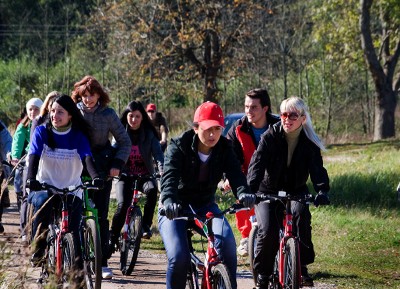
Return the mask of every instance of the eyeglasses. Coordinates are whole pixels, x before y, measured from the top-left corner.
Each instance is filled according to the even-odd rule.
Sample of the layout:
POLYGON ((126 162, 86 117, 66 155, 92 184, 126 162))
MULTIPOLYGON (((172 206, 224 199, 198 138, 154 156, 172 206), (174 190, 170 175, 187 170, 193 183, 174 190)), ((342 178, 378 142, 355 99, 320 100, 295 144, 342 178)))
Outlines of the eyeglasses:
POLYGON ((284 112, 280 114, 280 115, 282 119, 285 119, 290 118, 288 119, 294 121, 298 120, 298 118, 302 115, 300 115, 296 112, 284 112))
POLYGON ((154 113, 154 111, 153 110, 149 110, 146 112, 150 113, 154 113))

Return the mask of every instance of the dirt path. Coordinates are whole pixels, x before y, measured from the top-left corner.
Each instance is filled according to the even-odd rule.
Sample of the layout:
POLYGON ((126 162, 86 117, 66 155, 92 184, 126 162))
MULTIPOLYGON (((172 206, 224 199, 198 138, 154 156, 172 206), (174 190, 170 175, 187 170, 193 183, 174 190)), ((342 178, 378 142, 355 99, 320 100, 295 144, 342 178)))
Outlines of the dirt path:
MULTIPOLYGON (((28 261, 30 256, 30 252, 28 247, 22 245, 19 236, 19 215, 15 200, 15 193, 11 192, 11 207, 4 210, 3 223, 6 232, 0 235, 0 241, 4 241, 5 246, 0 245, 0 250, 6 253, 10 253, 8 257, 2 262, 0 256, 0 272, 6 272, 6 281, 2 283, 0 278, 0 289, 17 288, 38 288, 36 281, 40 273, 40 269, 31 267, 28 261)), ((158 254, 145 250, 141 250, 139 254, 138 261, 134 271, 131 276, 123 276, 119 270, 119 254, 115 253, 109 262, 109 266, 113 270, 114 276, 112 280, 103 280, 102 289, 165 289, 165 281, 166 259, 165 254, 158 254)), ((254 286, 250 272, 239 268, 238 277, 238 289, 252 289, 254 286)), ((319 284, 316 282, 315 287, 307 287, 320 289, 335 288, 330 285, 324 284, 319 284)), ((0 254, 1 257, 6 254, 0 254)), ((244 262, 244 260, 239 261, 244 262)))

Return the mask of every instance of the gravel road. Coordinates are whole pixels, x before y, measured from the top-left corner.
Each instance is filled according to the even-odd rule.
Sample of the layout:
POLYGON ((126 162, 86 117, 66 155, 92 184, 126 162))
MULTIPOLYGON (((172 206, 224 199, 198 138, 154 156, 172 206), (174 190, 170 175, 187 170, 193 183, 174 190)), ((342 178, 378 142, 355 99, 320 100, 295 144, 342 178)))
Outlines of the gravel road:
MULTIPOLYGON (((15 193, 11 192, 11 207, 6 209, 3 215, 3 224, 6 232, 0 235, 0 250, 11 254, 0 263, 0 273, 5 272, 6 281, 2 283, 0 278, 0 289, 23 288, 40 288, 36 282, 40 272, 38 268, 32 268, 28 262, 30 254, 29 248, 21 244, 19 236, 19 215, 15 201, 15 193)), ((115 253, 110 260, 109 265, 113 270, 115 276, 110 280, 103 280, 102 287, 104 289, 165 289, 165 281, 166 259, 165 254, 157 254, 151 251, 141 250, 139 254, 138 261, 134 271, 131 276, 123 276, 119 270, 119 253, 115 253)), ((254 286, 250 272, 239 268, 238 277, 238 289, 252 289, 254 286)), ((315 281, 315 286, 307 288, 322 289, 336 288, 334 284, 323 284, 315 281)), ((244 258, 241 262, 245 262, 244 258)))

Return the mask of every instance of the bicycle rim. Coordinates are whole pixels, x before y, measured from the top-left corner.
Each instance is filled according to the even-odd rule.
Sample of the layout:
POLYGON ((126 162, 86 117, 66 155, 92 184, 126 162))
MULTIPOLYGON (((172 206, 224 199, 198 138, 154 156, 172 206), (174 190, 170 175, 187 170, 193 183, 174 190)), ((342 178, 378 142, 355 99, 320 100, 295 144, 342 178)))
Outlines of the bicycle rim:
POLYGON ((252 274, 254 283, 257 287, 257 275, 254 269, 254 260, 256 245, 257 235, 258 231, 258 227, 257 225, 253 225, 249 235, 248 244, 248 251, 249 261, 250 271, 252 274))
POLYGON ((56 237, 52 235, 53 233, 49 230, 50 231, 47 234, 46 242, 47 240, 46 264, 46 270, 49 274, 53 274, 55 273, 56 263, 56 250, 55 243, 56 237))
POLYGON ((140 246, 142 235, 142 215, 141 211, 139 207, 134 207, 131 212, 131 215, 129 220, 127 237, 125 240, 122 235, 120 264, 123 275, 130 275, 132 272, 136 263, 140 246))
POLYGON ((300 284, 299 283, 300 278, 299 269, 299 255, 297 241, 293 238, 289 238, 285 244, 284 259, 284 284, 283 289, 298 289, 300 284))
POLYGON ((199 278, 199 274, 196 268, 195 264, 191 263, 191 266, 189 270, 188 270, 186 286, 185 289, 199 289, 199 281, 198 283, 199 278))
POLYGON ((101 287, 102 274, 101 267, 101 257, 102 259, 101 250, 101 246, 99 233, 97 229, 96 222, 92 219, 86 219, 86 225, 84 235, 84 265, 85 283, 87 289, 100 289, 101 287))
POLYGON ((211 279, 212 285, 212 289, 231 289, 232 287, 229 274, 225 265, 223 264, 217 264, 216 266, 211 269, 212 277, 212 281, 211 279))
POLYGON ((69 284, 74 281, 73 274, 74 269, 75 253, 75 248, 72 234, 70 233, 66 233, 62 241, 62 282, 65 284, 69 284))
POLYGON ((273 270, 272 278, 269 282, 269 289, 281 289, 281 286, 279 282, 279 251, 278 251, 275 258, 273 270))

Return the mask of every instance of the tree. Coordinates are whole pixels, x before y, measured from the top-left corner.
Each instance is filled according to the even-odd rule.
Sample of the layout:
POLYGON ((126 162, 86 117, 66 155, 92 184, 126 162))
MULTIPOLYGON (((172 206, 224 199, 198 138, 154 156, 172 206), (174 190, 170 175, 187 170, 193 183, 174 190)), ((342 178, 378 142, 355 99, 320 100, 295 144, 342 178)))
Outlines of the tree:
POLYGON ((375 109, 374 140, 379 140, 395 136, 395 111, 397 104, 397 95, 400 88, 400 73, 398 70, 398 62, 400 54, 400 42, 399 27, 400 21, 399 14, 396 15, 393 11, 400 12, 400 5, 398 1, 390 1, 386 2, 380 1, 377 2, 375 8, 379 9, 379 26, 375 27, 373 31, 370 26, 377 23, 378 19, 371 19, 371 11, 373 0, 360 0, 361 13, 359 22, 361 31, 361 43, 364 54, 365 61, 372 76, 375 87, 375 98, 376 96, 375 109), (379 43, 378 53, 376 50, 375 43, 379 43), (379 34, 380 38, 374 37, 374 33, 379 34))

